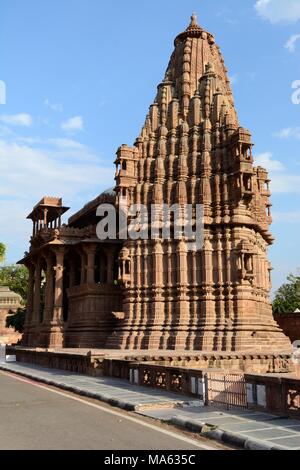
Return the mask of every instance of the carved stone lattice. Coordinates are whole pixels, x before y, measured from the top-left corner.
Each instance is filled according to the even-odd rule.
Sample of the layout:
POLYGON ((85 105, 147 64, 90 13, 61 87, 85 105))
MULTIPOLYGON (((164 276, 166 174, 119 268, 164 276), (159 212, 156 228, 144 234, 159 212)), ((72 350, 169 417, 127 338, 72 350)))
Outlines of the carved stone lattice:
POLYGON ((288 399, 287 401, 289 410, 294 411, 299 411, 300 409, 300 390, 289 390, 288 393, 288 399))
POLYGON ((160 372, 156 372, 156 379, 155 384, 157 388, 165 389, 166 387, 166 373, 160 372))
POLYGON ((181 391, 182 389, 182 375, 178 373, 174 373, 176 374, 172 374, 171 379, 171 387, 170 385, 171 390, 177 391, 181 391))
POLYGON ((152 385, 151 375, 151 371, 149 370, 144 370, 143 373, 143 382, 142 380, 143 385, 150 386, 152 385))

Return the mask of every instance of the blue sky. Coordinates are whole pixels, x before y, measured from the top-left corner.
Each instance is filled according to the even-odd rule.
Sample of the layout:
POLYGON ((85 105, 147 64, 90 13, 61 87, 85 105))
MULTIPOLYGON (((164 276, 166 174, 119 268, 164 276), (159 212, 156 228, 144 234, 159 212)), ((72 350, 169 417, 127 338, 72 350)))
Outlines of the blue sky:
POLYGON ((62 196, 66 205, 71 206, 70 215, 88 201, 113 184, 115 151, 121 143, 132 144, 139 132, 148 109, 155 95, 156 87, 163 77, 173 46, 174 37, 186 27, 192 12, 197 11, 200 25, 215 35, 223 53, 232 80, 235 100, 241 124, 252 131, 257 162, 267 167, 271 173, 274 223, 272 229, 277 241, 269 253, 274 267, 273 284, 276 289, 290 272, 300 267, 299 250, 300 216, 300 104, 292 103, 292 84, 300 79, 300 0, 171 0, 144 2, 134 0, 105 2, 101 0, 0 0, 0 79, 6 83, 6 105, 0 105, 0 239, 8 245, 7 263, 18 261, 27 247, 32 225, 24 219, 34 204, 44 195, 62 196))

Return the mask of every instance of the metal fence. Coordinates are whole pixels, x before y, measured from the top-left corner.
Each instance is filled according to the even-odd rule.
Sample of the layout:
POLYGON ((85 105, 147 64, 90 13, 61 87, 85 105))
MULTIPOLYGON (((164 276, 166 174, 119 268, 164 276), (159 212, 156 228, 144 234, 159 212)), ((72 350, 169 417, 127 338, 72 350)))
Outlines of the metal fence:
POLYGON ((205 374, 206 386, 206 404, 209 406, 219 406, 224 407, 228 410, 232 408, 238 408, 247 409, 247 396, 245 379, 243 374, 231 374, 219 372, 209 372, 205 374))

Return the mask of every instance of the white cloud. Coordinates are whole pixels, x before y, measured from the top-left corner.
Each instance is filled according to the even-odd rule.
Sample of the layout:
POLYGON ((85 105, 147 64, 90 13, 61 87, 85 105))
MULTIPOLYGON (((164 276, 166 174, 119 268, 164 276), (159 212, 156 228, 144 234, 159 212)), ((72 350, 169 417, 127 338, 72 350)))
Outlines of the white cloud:
POLYGON ((54 138, 52 139, 48 139, 46 142, 55 146, 58 148, 65 149, 83 149, 86 147, 82 144, 72 139, 64 138, 54 138))
POLYGON ((0 137, 5 137, 13 135, 13 131, 8 127, 4 125, 0 124, 0 137))
POLYGON ((300 213, 299 211, 291 212, 277 212, 275 210, 272 214, 273 221, 279 223, 300 223, 300 213))
POLYGON ((271 180, 271 189, 272 193, 285 194, 300 194, 300 175, 289 173, 286 167, 278 160, 274 160, 272 152, 266 152, 257 155, 254 159, 256 166, 261 166, 266 169, 270 172, 271 180))
POLYGON ((300 139, 300 127, 294 127, 289 128, 286 128, 282 129, 274 134, 277 137, 281 139, 286 139, 293 138, 300 139))
POLYGON ((299 39, 300 41, 300 34, 294 34, 296 35, 292 35, 286 43, 284 47, 291 53, 295 52, 296 48, 296 44, 299 39))
MULTIPOLYGON (((113 186, 114 176, 114 170, 113 165, 106 165, 89 149, 70 139, 40 139, 41 145, 33 148, 30 144, 14 140, 10 142, 0 139, 0 172, 1 176, 0 199, 1 240, 13 251, 18 258, 22 258, 22 254, 28 247, 28 242, 31 232, 31 227, 26 218, 32 207, 45 195, 61 196, 64 202, 73 208, 67 216, 79 209, 89 200, 93 198, 108 186, 109 180, 113 186)), ((10 263, 17 260, 9 258, 10 263)), ((31 139, 36 143, 39 139, 31 139)))
POLYGON ((284 165, 281 162, 277 160, 273 160, 273 156, 271 152, 264 152, 266 153, 262 153, 255 156, 255 164, 256 166, 260 166, 268 170, 269 171, 280 171, 284 169, 284 165))
MULTIPOLYGON (((16 142, 26 144, 30 146, 34 146, 38 145, 42 148, 52 146, 58 149, 67 149, 68 151, 73 150, 81 150, 85 149, 88 151, 87 147, 79 142, 70 138, 52 138, 30 137, 18 136, 12 133, 8 134, 7 132, 6 137, 8 138, 8 136, 13 138, 16 142)), ((1 125, 0 127, 0 137, 1 135, 1 125)), ((3 133, 2 137, 6 136, 4 134, 3 133)))
POLYGON ((33 122, 31 115, 24 113, 19 113, 21 114, 11 115, 0 115, 0 121, 6 125, 19 126, 29 127, 32 126, 33 122))
POLYGON ((276 173, 271 174, 271 190, 273 193, 284 194, 300 194, 300 175, 284 172, 280 174, 276 173))
POLYGON ((61 125, 62 130, 66 131, 67 132, 72 132, 82 130, 83 130, 84 125, 82 116, 76 116, 71 118, 66 121, 62 122, 61 125))
POLYGON ((45 99, 44 104, 46 107, 53 111, 57 112, 61 112, 63 111, 63 107, 62 104, 58 103, 51 103, 49 99, 45 99))
POLYGON ((106 182, 108 175, 113 181, 113 168, 101 167, 101 163, 97 157, 87 150, 83 150, 77 153, 77 159, 62 158, 63 153, 49 149, 33 148, 31 146, 14 142, 9 143, 0 140, 0 169, 1 179, 0 196, 7 197, 19 197, 24 200, 29 194, 31 199, 41 198, 44 194, 52 193, 67 197, 71 197, 80 192, 87 190, 91 187, 106 182))
POLYGON ((257 0, 255 4, 255 8, 258 14, 264 19, 272 23, 287 22, 297 22, 300 18, 300 4, 299 0, 257 0))

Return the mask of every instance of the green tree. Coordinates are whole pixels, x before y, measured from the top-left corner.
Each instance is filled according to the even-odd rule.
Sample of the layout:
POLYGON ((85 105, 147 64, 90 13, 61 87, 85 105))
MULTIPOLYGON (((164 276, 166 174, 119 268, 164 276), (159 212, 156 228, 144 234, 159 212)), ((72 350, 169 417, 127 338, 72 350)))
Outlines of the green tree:
POLYGON ((8 286, 11 290, 20 295, 25 303, 26 301, 28 282, 28 269, 24 266, 10 265, 12 266, 8 266, 0 267, 0 285, 4 285, 8 286))
POLYGON ((282 314, 293 313, 296 309, 300 309, 300 275, 296 275, 290 274, 287 279, 287 282, 281 286, 275 294, 275 298, 273 304, 273 312, 277 314, 282 314))
POLYGON ((2 243, 0 243, 0 263, 2 263, 4 261, 6 252, 6 246, 2 243))
POLYGON ((26 312, 26 308, 19 308, 16 313, 11 313, 7 316, 6 321, 6 327, 12 327, 18 332, 23 334, 25 321, 26 312))

